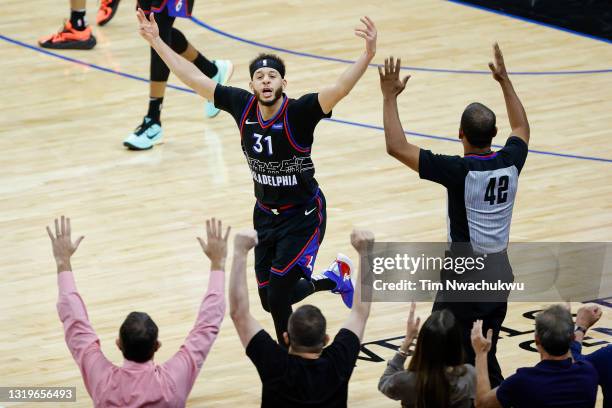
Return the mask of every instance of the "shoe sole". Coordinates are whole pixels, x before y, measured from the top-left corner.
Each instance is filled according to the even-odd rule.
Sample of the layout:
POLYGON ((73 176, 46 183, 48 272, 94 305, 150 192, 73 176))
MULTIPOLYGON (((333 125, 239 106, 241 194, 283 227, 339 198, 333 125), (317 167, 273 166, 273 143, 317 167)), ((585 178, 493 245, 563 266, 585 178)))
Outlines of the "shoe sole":
POLYGON ((53 43, 38 43, 42 48, 55 49, 65 49, 86 50, 93 49, 97 42, 93 34, 88 40, 84 41, 76 41, 53 43))
POLYGON ((153 141, 151 146, 146 148, 142 148, 134 145, 126 141, 123 142, 123 146, 128 147, 129 150, 140 151, 148 150, 152 149, 155 145, 159 144, 163 144, 161 137, 157 140, 153 141))
POLYGON ((98 26, 103 26, 110 22, 114 16, 117 10, 118 10, 119 3, 119 1, 114 9, 112 9, 111 13, 107 19, 97 23, 98 26))

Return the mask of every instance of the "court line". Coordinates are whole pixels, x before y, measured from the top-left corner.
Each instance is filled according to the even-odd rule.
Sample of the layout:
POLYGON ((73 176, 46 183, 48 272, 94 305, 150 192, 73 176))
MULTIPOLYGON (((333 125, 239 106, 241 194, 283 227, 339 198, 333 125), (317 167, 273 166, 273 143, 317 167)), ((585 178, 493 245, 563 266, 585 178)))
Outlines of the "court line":
MULTIPOLYGON (((147 78, 119 71, 96 64, 90 63, 74 58, 59 54, 55 52, 25 43, 21 41, 0 34, 0 39, 11 44, 18 46, 56 58, 62 60, 95 69, 100 71, 143 82, 150 82, 147 78)), ((612 159, 592 156, 575 155, 541 150, 529 149, 530 153, 553 156, 572 159, 612 163, 612 159)), ((325 120, 336 123, 369 129, 384 131, 384 127, 365 123, 333 118, 323 119, 325 120)), ((408 131, 403 131, 406 135, 442 141, 459 142, 457 138, 433 135, 408 131)), ((180 91, 195 94, 193 90, 176 85, 168 84, 167 87, 180 91)), ((494 144, 493 147, 500 148, 504 146, 494 144)))
POLYGON ((517 15, 487 7, 488 6, 479 5, 465 2, 461 0, 446 0, 449 2, 463 6, 473 8, 514 19, 533 24, 542 26, 586 38, 611 44, 612 40, 594 35, 580 32, 550 23, 543 22, 526 17, 517 15))
MULTIPOLYGON (((247 44, 275 51, 303 57, 348 64, 352 64, 356 61, 345 59, 325 56, 304 52, 296 51, 251 40, 223 31, 207 23, 200 20, 194 16, 191 16, 191 20, 196 24, 208 30, 225 37, 247 44)), ((612 73, 612 68, 607 69, 587 70, 557 71, 512 71, 508 73, 511 75, 536 76, 600 74, 612 73)), ((467 70, 447 69, 407 66, 402 66, 401 69, 404 70, 439 73, 489 75, 492 73, 488 70, 467 70)), ((370 67, 384 66, 382 64, 369 64, 370 67)))

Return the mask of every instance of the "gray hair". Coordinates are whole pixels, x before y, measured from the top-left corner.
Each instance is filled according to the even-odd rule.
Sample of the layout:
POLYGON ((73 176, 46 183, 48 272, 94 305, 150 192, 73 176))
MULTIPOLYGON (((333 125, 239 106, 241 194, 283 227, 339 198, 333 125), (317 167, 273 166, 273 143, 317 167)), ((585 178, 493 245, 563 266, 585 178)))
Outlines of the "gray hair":
POLYGON ((544 310, 537 315, 535 321, 535 334, 538 338, 541 346, 548 353, 554 356, 561 356, 567 353, 573 339, 574 325, 570 311, 565 307, 561 305, 553 305, 544 310))

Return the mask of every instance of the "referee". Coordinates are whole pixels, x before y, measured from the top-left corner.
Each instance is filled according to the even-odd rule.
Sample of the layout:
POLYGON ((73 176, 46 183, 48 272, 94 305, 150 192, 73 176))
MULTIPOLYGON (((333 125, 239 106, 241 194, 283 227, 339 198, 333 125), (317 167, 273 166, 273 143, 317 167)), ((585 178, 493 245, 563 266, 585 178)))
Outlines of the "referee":
MULTIPOLYGON (((463 145, 463 157, 434 154, 407 141, 398 114, 397 97, 404 89, 410 76, 399 79, 400 61, 391 57, 385 61, 384 71, 379 67, 381 87, 384 99, 383 111, 386 148, 389 154, 418 173, 420 177, 440 184, 446 187, 448 195, 448 239, 450 243, 450 256, 466 255, 461 249, 468 245, 470 254, 477 256, 486 255, 485 270, 471 276, 460 276, 444 269, 441 274, 443 279, 452 276, 462 280, 499 278, 505 281, 512 281, 513 277, 506 251, 509 235, 513 207, 518 185, 518 178, 527 156, 530 130, 526 114, 508 76, 499 46, 494 44, 495 63, 489 63, 493 77, 501 86, 512 131, 503 148, 497 152, 491 151, 491 143, 497 132, 495 113, 481 103, 473 103, 467 106, 462 115, 459 133, 459 138, 463 145)), ((468 362, 474 365, 474 354, 470 346, 470 329, 475 320, 482 319, 484 332, 493 329, 493 340, 488 362, 491 387, 499 385, 503 378, 495 353, 499 332, 507 311, 507 292, 491 301, 463 302, 450 302, 443 296, 449 294, 439 292, 432 310, 450 309, 461 323, 464 334, 464 347, 468 362)))

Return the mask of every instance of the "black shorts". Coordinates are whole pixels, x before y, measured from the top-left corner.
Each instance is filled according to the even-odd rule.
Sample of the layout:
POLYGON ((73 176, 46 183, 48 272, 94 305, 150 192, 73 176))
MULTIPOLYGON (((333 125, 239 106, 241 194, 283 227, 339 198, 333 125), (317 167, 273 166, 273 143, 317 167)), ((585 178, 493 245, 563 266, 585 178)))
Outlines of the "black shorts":
POLYGON ((300 268, 305 278, 310 279, 315 263, 319 247, 324 238, 326 223, 326 204, 324 194, 319 190, 315 196, 307 203, 279 212, 256 202, 253 215, 253 223, 258 235, 258 244, 255 248, 255 269, 258 288, 268 286, 270 273, 283 276, 296 266, 300 268))
POLYGON ((146 14, 152 10, 155 13, 161 12, 165 8, 167 8, 171 16, 176 16, 180 17, 180 15, 175 15, 176 12, 180 12, 185 7, 184 11, 187 17, 191 15, 195 1, 196 0, 137 0, 137 7, 141 8, 146 14))

